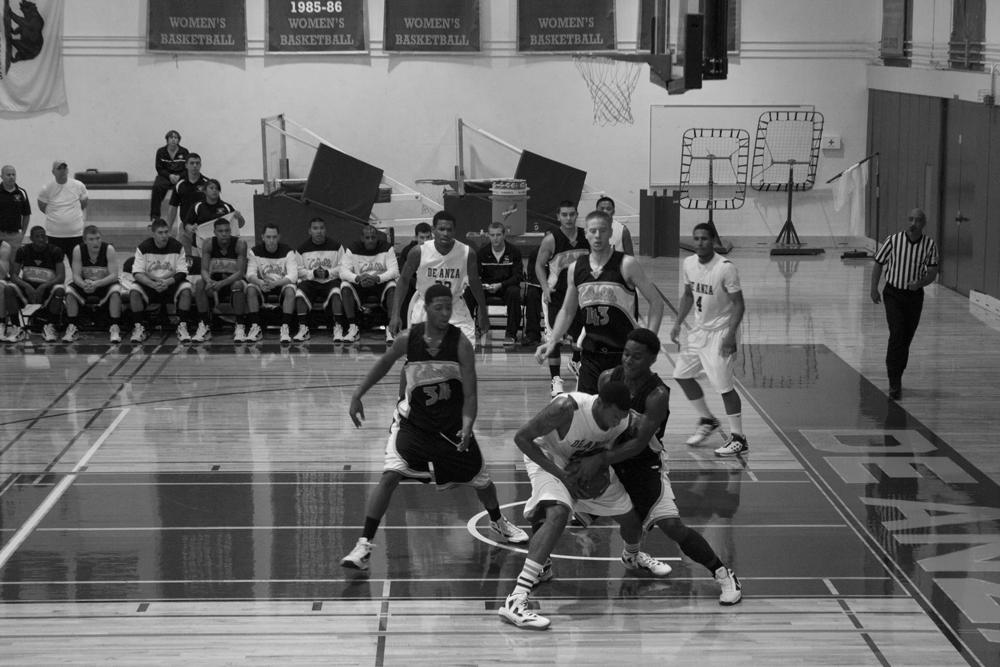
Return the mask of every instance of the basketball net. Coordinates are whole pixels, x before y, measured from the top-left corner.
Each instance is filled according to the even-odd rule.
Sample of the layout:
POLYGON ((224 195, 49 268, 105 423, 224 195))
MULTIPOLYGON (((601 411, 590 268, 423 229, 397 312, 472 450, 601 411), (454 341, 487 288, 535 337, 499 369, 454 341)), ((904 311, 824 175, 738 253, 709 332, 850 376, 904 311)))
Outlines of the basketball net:
POLYGON ((631 109, 631 97, 636 88, 641 68, 641 62, 614 60, 609 58, 585 55, 573 55, 576 67, 587 84, 594 106, 593 124, 604 126, 620 124, 633 124, 634 120, 631 109))

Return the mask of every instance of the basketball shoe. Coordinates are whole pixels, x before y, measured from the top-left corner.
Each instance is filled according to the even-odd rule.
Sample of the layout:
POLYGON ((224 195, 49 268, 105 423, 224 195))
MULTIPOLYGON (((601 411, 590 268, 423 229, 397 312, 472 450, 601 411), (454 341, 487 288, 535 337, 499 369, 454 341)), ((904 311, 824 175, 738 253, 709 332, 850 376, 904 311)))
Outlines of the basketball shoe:
POLYGON ((650 574, 660 577, 668 575, 672 570, 671 566, 650 556, 646 553, 641 551, 633 555, 627 551, 623 551, 621 557, 622 562, 628 570, 636 570, 648 572, 650 574))
POLYGON ((714 577, 721 587, 721 592, 719 600, 721 605, 728 606, 734 605, 740 602, 742 596, 740 583, 734 572, 726 566, 720 566, 714 574, 714 577))
POLYGON ((694 432, 686 441, 687 446, 697 446, 703 442, 714 432, 719 428, 720 422, 713 417, 706 418, 702 417, 694 432))
POLYGON ((371 556, 371 552, 374 545, 365 538, 362 537, 357 540, 355 547, 340 561, 342 567, 364 571, 369 568, 371 556))
POLYGON ((527 543, 530 539, 526 532, 511 522, 502 515, 498 521, 490 521, 490 529, 495 533, 503 538, 507 543, 520 544, 527 543))
POLYGON ((744 435, 736 433, 732 433, 728 442, 724 445, 714 451, 715 455, 719 457, 732 457, 741 455, 747 453, 749 449, 747 440, 744 435))
POLYGON ((527 593, 511 594, 506 598, 503 606, 498 609, 498 615, 505 621, 517 627, 534 630, 546 630, 550 624, 549 619, 539 615, 528 609, 527 593))
POLYGON ((550 396, 554 398, 564 393, 564 382, 560 376, 556 376, 551 378, 551 389, 550 396))

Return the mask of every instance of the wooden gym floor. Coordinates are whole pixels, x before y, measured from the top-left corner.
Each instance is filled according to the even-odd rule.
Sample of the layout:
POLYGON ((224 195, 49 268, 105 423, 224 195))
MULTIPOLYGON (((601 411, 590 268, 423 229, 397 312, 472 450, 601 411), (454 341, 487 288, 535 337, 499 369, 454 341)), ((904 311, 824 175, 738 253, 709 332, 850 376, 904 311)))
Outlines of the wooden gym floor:
MULTIPOLYGON (((6 664, 436 664, 746 664, 943 665, 1000 663, 1000 578, 998 421, 1000 322, 949 290, 931 287, 898 404, 885 398, 885 314, 867 298, 870 262, 842 262, 835 256, 771 259, 765 249, 737 249, 731 256, 741 270, 748 309, 739 363, 750 452, 744 459, 719 460, 708 447, 684 447, 696 416, 675 385, 666 439, 677 500, 687 524, 701 531, 744 581, 744 601, 732 609, 718 606, 715 582, 660 534, 650 534, 645 548, 675 566, 665 580, 628 576, 617 561, 621 540, 609 525, 567 531, 556 550, 556 580, 538 588, 537 599, 554 626, 542 634, 502 625, 495 612, 521 566, 523 553, 491 542, 481 507, 467 488, 443 493, 413 483, 402 486, 378 534, 371 572, 362 576, 337 565, 360 533, 365 497, 378 476, 396 385, 385 380, 365 397, 367 423, 357 431, 345 414, 349 395, 384 346, 377 331, 353 346, 333 345, 325 334, 282 350, 271 335, 263 345, 234 347, 223 335, 200 347, 179 347, 171 336, 156 335, 142 347, 110 346, 97 334, 73 344, 0 347, 0 630, 0 655, 6 664)), ((494 347, 479 352, 479 435, 508 515, 518 521, 529 487, 511 434, 548 400, 547 374, 525 350, 494 347)), ((677 260, 643 258, 643 264, 672 305, 678 300, 677 260)), ((669 377, 676 348, 666 344, 657 370, 669 377)), ((674 318, 669 308, 660 336, 664 341, 674 318)), ((717 395, 708 402, 722 415, 717 395)))

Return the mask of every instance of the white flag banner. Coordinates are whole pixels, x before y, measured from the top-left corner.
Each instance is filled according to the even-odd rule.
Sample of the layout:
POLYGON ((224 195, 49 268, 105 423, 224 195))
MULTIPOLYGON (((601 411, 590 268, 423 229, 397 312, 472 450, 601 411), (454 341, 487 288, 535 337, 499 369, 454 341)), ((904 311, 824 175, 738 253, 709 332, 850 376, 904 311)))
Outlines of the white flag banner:
POLYGON ((0 111, 29 112, 59 107, 66 104, 62 51, 64 0, 0 0, 2 4, 2 27, 0 31, 0 111))

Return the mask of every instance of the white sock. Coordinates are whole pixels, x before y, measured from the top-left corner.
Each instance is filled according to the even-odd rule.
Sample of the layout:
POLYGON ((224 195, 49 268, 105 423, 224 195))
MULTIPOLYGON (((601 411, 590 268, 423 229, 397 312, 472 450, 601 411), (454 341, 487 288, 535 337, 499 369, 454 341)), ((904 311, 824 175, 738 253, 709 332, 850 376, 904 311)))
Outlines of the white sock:
POLYGON ((726 415, 729 421, 731 433, 743 435, 742 422, 742 416, 740 412, 735 414, 726 415))

